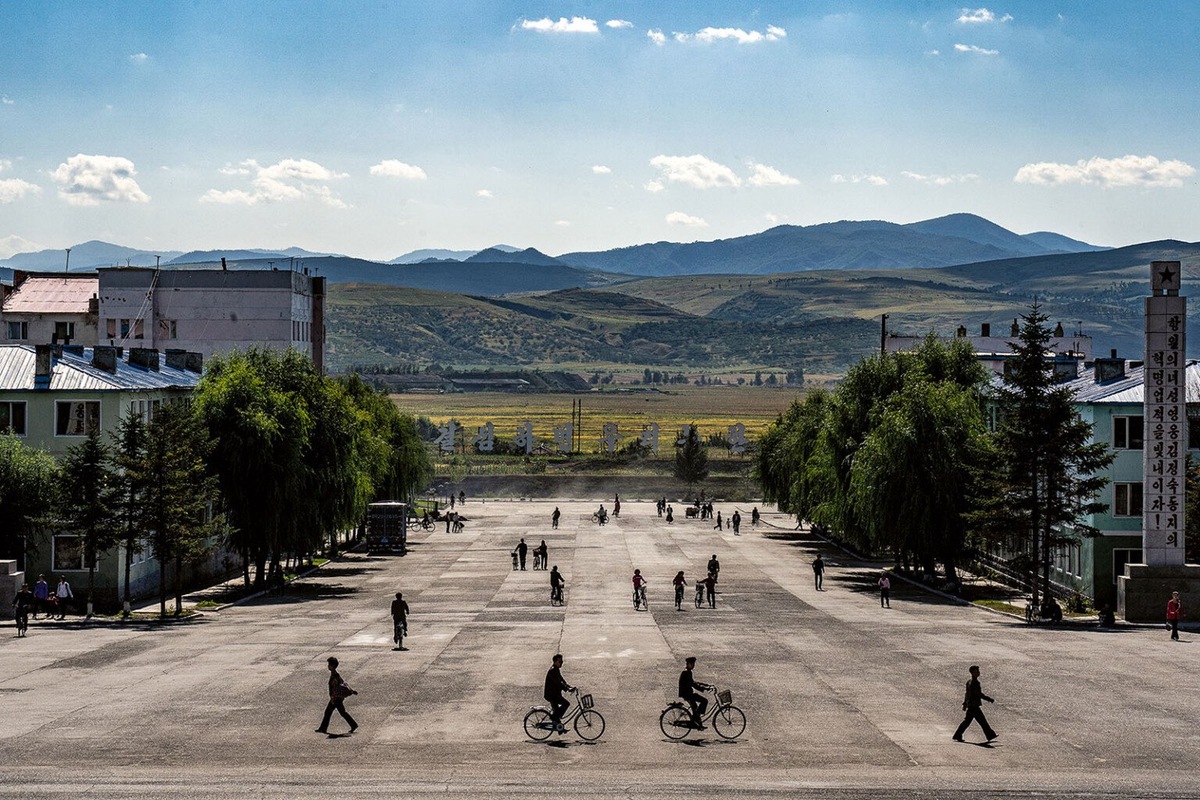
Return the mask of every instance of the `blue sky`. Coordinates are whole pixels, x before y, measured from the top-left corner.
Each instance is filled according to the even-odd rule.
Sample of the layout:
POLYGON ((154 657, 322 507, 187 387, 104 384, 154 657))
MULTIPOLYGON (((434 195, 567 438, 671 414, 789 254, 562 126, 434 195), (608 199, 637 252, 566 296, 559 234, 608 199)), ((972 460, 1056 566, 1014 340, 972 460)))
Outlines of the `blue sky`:
POLYGON ((1020 2, 971 5, 931 2, 398 2, 0 2, 0 255, 97 239, 148 249, 291 246, 384 259, 423 247, 478 248, 501 242, 556 253, 657 241, 707 240, 754 233, 772 226, 864 218, 908 222, 961 211, 979 214, 1018 232, 1051 230, 1099 244, 1118 245, 1164 238, 1200 241, 1198 3, 1020 2))

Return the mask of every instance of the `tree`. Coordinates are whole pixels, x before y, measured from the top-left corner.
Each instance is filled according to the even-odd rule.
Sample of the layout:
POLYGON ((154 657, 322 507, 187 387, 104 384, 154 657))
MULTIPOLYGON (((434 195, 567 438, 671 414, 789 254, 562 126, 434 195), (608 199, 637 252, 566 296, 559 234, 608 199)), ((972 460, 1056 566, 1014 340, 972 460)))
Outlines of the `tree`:
POLYGON ((145 516, 155 557, 159 565, 160 615, 166 617, 167 579, 168 565, 174 565, 175 615, 182 612, 182 568, 184 560, 204 551, 215 529, 208 515, 217 497, 217 483, 210 475, 206 461, 212 442, 188 403, 165 403, 157 409, 147 428, 144 468, 146 477, 145 516))
POLYGON ((54 492, 60 471, 57 461, 47 453, 26 446, 15 435, 0 435, 0 557, 17 558, 22 555, 24 538, 29 536, 53 511, 54 492))
POLYGON ((1076 413, 1070 388, 1056 384, 1052 363, 1048 358, 1051 332, 1040 306, 1035 302, 1023 317, 1011 364, 996 395, 999 423, 994 440, 998 457, 996 466, 985 474, 984 506, 974 518, 984 536, 1001 542, 1027 577, 1035 603, 1049 592, 1050 566, 1055 548, 1078 541, 1078 536, 1095 536, 1099 531, 1083 522, 1084 516, 1105 511, 1108 505, 1096 499, 1108 480, 1096 474, 1113 462, 1114 455, 1103 442, 1092 442, 1092 426, 1076 413))
POLYGON ((59 519, 66 528, 79 534, 82 539, 83 556, 88 572, 86 602, 88 619, 92 616, 94 608, 95 566, 99 552, 107 549, 117 542, 117 531, 113 528, 109 460, 109 450, 102 442, 98 431, 93 430, 83 441, 69 448, 62 461, 62 481, 57 497, 59 519))
POLYGON ((704 480, 708 476, 707 455, 701 442, 695 423, 688 426, 688 432, 682 444, 677 446, 674 467, 674 476, 678 479, 685 481, 689 487, 704 480))
POLYGON ((131 613, 131 578, 133 558, 142 548, 146 517, 145 498, 148 489, 145 470, 146 424, 140 414, 128 413, 118 424, 110 450, 112 470, 110 480, 113 527, 124 549, 123 613, 127 618, 131 613))

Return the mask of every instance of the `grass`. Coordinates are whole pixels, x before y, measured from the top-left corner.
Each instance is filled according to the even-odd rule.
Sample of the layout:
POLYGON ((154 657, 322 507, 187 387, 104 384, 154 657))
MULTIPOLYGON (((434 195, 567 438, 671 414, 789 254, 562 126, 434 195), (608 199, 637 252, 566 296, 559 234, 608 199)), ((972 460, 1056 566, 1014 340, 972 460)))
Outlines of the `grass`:
POLYGON ((974 604, 1002 612, 1019 616, 1023 618, 1025 613, 1025 606, 1017 606, 1003 600, 987 598, 972 601, 974 604))

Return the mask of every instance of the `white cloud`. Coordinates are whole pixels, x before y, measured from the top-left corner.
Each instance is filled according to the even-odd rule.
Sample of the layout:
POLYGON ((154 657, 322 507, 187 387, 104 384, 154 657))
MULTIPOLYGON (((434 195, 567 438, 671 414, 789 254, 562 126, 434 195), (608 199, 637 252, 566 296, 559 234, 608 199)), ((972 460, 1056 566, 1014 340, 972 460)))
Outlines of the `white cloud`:
POLYGON ((605 26, 612 29, 620 29, 631 28, 633 27, 633 23, 629 21, 620 19, 613 19, 605 22, 605 26))
POLYGON ((307 199, 315 199, 329 207, 342 209, 349 208, 347 204, 335 195, 326 183, 348 177, 346 173, 338 173, 308 159, 284 159, 273 165, 263 166, 251 158, 234 167, 229 165, 218 170, 223 175, 253 175, 250 189, 210 190, 200 197, 201 202, 237 205, 250 205, 307 199))
POLYGON ((369 171, 371 175, 399 178, 405 180, 426 180, 427 176, 423 169, 418 166, 412 165, 393 159, 386 159, 377 164, 372 166, 369 171))
POLYGON ((643 188, 650 193, 655 193, 662 192, 665 188, 665 187, 662 181, 656 179, 649 181, 643 185, 643 188))
POLYGON ((592 165, 591 171, 595 174, 611 174, 612 170, 608 166, 602 165, 592 165))
POLYGON ((798 185, 801 181, 772 167, 763 164, 751 163, 753 173, 748 180, 749 184, 755 186, 781 186, 798 185))
POLYGON ((524 30, 530 30, 541 33, 598 33, 599 29, 595 20, 589 18, 575 16, 569 20, 564 17, 560 18, 556 21, 552 20, 548 17, 537 20, 521 20, 519 27, 524 30))
POLYGON ((933 50, 926 51, 924 55, 931 56, 939 56, 941 52, 937 49, 931 49, 933 50))
POLYGON ((0 97, 0 101, 5 105, 12 105, 16 102, 5 94, 4 96, 0 97))
POLYGON ((480 189, 475 192, 475 196, 482 198, 493 198, 494 196, 493 192, 488 189, 480 189))
POLYGON ((673 37, 680 42, 695 41, 708 44, 724 40, 732 40, 739 44, 753 44, 778 41, 787 37, 786 30, 780 27, 771 25, 767 27, 765 33, 758 31, 748 31, 738 28, 728 28, 706 27, 693 34, 674 32, 673 37))
POLYGON ((667 182, 678 183, 700 189, 725 186, 738 187, 741 182, 737 175, 728 167, 699 154, 688 156, 673 156, 659 155, 650 160, 650 165, 660 170, 667 182))
POLYGON ((130 63, 139 64, 143 64, 151 60, 151 57, 147 54, 143 52, 140 52, 129 56, 130 63))
POLYGON ((87 206, 99 205, 102 201, 121 202, 148 202, 150 198, 135 181, 136 170, 132 161, 123 157, 77 154, 58 166, 50 176, 59 186, 59 196, 70 205, 87 206))
POLYGON ((1011 15, 1006 14, 1001 17, 997 18, 995 13, 986 8, 971 9, 963 8, 960 15, 956 21, 961 24, 978 24, 998 22, 1007 22, 1013 19, 1011 15))
POLYGON ((707 227, 708 223, 704 219, 681 212, 672 212, 666 215, 665 219, 668 224, 689 227, 707 227))
POLYGON ((767 222, 774 225, 780 223, 787 216, 783 216, 773 213, 769 212, 764 215, 767 222))
POLYGON ((16 235, 10 235, 0 239, 0 259, 7 259, 19 253, 30 252, 35 252, 39 250, 46 249, 42 246, 16 235))
POLYGON ((865 183, 875 186, 888 186, 888 180, 882 176, 871 174, 859 174, 853 175, 833 174, 830 179, 832 183, 865 183))
POLYGON ((560 227, 571 227, 571 222, 567 220, 557 220, 554 224, 560 227))
POLYGON ((39 186, 21 179, 13 178, 11 179, 0 179, 0 204, 8 204, 21 199, 28 194, 35 194, 40 193, 41 189, 39 186))
POLYGON ((915 181, 929 185, 941 186, 967 182, 978 180, 979 176, 975 174, 971 173, 947 175, 926 175, 908 171, 901 171, 903 176, 915 181))
POLYGON ((987 56, 994 56, 999 55, 999 51, 994 49, 987 49, 974 45, 969 45, 958 43, 954 45, 955 52, 972 53, 987 56))
POLYGON ((660 29, 651 29, 647 31, 647 37, 655 44, 661 46, 665 44, 666 38, 665 34, 660 29))
POLYGON ((1181 187, 1184 179, 1195 175, 1196 169, 1188 163, 1178 160, 1161 161, 1155 156, 1127 155, 1111 159, 1095 157, 1072 164, 1048 162, 1029 163, 1021 167, 1014 177, 1014 182, 1041 185, 1060 185, 1069 184, 1098 185, 1104 187, 1138 186, 1143 187, 1181 187))

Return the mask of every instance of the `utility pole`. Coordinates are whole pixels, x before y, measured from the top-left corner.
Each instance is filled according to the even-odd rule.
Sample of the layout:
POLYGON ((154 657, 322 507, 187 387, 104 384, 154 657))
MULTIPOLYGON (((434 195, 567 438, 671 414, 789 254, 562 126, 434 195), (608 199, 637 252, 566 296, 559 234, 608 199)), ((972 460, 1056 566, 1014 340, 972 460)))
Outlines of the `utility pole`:
POLYGON ((64 269, 64 273, 69 272, 69 256, 72 248, 65 248, 66 256, 66 260, 64 269))
POLYGON ((881 315, 880 350, 881 356, 886 354, 887 324, 888 314, 885 313, 881 315))

